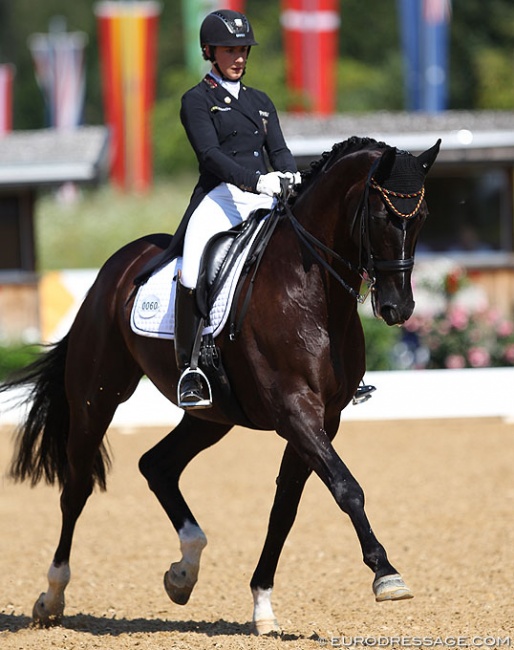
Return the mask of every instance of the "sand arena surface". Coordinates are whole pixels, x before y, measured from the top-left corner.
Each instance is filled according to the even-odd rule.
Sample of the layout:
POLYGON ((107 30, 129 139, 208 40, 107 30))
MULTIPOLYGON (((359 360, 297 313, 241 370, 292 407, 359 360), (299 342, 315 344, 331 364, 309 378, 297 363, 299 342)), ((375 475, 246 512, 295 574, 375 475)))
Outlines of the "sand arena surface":
MULTIPOLYGON (((40 592, 46 590, 46 573, 56 546, 60 525, 59 495, 56 487, 16 485, 3 478, 0 484, 0 515, 1 519, 0 646, 1 650, 94 649, 111 650, 245 648, 296 650, 321 647, 320 638, 327 640, 325 648, 367 644, 387 648, 419 647, 422 639, 428 647, 514 647, 513 577, 514 573, 514 426, 496 419, 346 422, 336 438, 336 448, 366 491, 368 515, 376 534, 415 595, 414 600, 376 604, 371 589, 372 573, 364 566, 354 530, 317 477, 309 479, 296 522, 279 564, 273 599, 274 609, 284 632, 281 636, 259 638, 249 634, 252 605, 248 584, 262 546, 284 443, 274 434, 235 429, 221 443, 203 453, 185 471, 182 482, 183 492, 208 537, 198 583, 187 606, 173 605, 162 588, 163 572, 180 557, 177 536, 137 469, 138 457, 166 433, 150 428, 129 436, 112 429, 108 435, 115 459, 107 493, 94 492, 78 522, 71 559, 72 579, 66 593, 67 605, 62 626, 51 629, 31 628, 31 609, 40 592)), ((12 452, 11 431, 0 429, 0 472, 4 473, 12 452)))

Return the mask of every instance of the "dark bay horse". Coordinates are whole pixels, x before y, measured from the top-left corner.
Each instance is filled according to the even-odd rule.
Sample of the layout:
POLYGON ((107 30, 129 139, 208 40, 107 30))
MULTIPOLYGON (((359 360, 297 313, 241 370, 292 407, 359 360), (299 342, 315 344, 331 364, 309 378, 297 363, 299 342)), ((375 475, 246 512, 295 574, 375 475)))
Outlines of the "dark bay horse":
MULTIPOLYGON (((251 581, 254 632, 263 634, 279 629, 272 609, 271 594, 280 554, 295 517, 305 483, 312 471, 325 483, 341 510, 350 517, 361 545, 364 561, 374 574, 373 589, 377 601, 410 598, 411 594, 375 536, 365 513, 363 491, 331 444, 340 425, 340 415, 356 391, 365 370, 365 344, 357 309, 363 277, 370 283, 374 310, 388 325, 401 324, 412 315, 414 304, 410 282, 416 242, 427 213, 423 180, 438 155, 440 141, 418 157, 371 139, 354 137, 336 145, 305 173, 302 189, 279 220, 255 277, 252 298, 238 337, 232 341, 224 331, 216 340, 231 384, 246 421, 228 418, 220 402, 210 409, 186 413, 173 431, 140 458, 140 469, 179 535, 182 558, 165 572, 165 590, 175 603, 186 604, 197 580, 201 553, 208 541, 179 490, 179 476, 196 454, 219 441, 234 425, 251 423, 253 429, 274 430, 287 441, 280 469, 264 547, 251 581)), ((29 385, 28 413, 19 430, 10 476, 18 480, 57 482, 61 488, 62 530, 48 574, 48 589, 34 604, 34 620, 45 626, 60 621, 64 611, 64 591, 70 579, 69 559, 75 524, 95 484, 105 490, 109 459, 102 440, 119 404, 131 396, 145 374, 168 399, 175 401, 178 375, 171 342, 134 335, 129 323, 134 294, 134 277, 169 244, 170 235, 152 235, 127 244, 105 263, 85 299, 68 334, 19 375, 1 386, 0 390, 29 385)))

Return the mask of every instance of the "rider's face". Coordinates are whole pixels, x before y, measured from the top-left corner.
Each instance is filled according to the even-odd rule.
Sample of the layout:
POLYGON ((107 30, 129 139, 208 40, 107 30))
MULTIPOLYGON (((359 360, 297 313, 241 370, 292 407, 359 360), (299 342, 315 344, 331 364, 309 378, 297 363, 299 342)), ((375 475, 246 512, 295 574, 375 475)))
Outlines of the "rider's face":
POLYGON ((215 59, 223 76, 232 81, 236 81, 240 79, 244 72, 249 50, 248 46, 237 46, 231 47, 219 46, 215 48, 215 59))

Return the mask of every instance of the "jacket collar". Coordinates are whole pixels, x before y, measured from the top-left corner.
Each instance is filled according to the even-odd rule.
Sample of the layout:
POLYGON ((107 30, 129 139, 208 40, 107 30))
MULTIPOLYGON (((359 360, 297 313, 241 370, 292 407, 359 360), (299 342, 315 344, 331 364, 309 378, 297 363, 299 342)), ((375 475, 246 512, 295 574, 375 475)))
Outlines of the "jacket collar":
POLYGON ((209 74, 206 74, 203 80, 208 91, 212 92, 216 98, 222 105, 227 106, 242 113, 258 126, 262 126, 262 119, 259 113, 248 100, 248 96, 246 91, 246 87, 242 82, 240 87, 239 98, 235 97, 209 74))

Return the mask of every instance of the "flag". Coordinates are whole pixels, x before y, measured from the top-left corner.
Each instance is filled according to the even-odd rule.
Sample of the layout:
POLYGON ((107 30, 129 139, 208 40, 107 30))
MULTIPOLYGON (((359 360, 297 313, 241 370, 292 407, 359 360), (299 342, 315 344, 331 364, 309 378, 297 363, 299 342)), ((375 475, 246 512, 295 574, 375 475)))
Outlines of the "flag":
POLYGON ((88 36, 82 32, 69 33, 59 28, 46 34, 34 34, 29 37, 29 45, 34 61, 37 80, 44 96, 46 108, 46 122, 48 126, 60 129, 74 128, 80 125, 82 121, 85 87, 85 71, 84 52, 88 36))
POLYGON ((426 23, 435 25, 449 22, 451 11, 451 4, 450 0, 424 0, 423 5, 423 15, 426 23))
POLYGON ((448 64, 448 49, 449 27, 451 15, 451 0, 398 0, 401 36, 404 59, 405 91, 405 102, 408 110, 416 111, 439 112, 447 108, 448 64))
POLYGON ((110 129, 111 165, 111 179, 121 188, 142 191, 150 186, 152 174, 152 162, 150 124, 150 114, 154 103, 157 32, 161 4, 152 0, 139 2, 121 0, 117 2, 108 1, 98 3, 95 7, 99 33, 103 96, 107 123, 110 129))
POLYGON ((291 110, 301 112, 305 111, 321 115, 328 115, 334 112, 336 100, 336 69, 339 25, 340 20, 337 0, 282 0, 281 20, 284 38, 286 61, 286 75, 288 87, 294 99, 291 110))
POLYGON ((439 112, 447 109, 447 99, 448 49, 449 25, 451 10, 450 0, 423 0, 423 59, 424 63, 423 74, 424 99, 423 108, 428 112, 439 112))
POLYGON ((400 21, 400 29, 404 63, 404 76, 405 102, 407 110, 414 111, 418 111, 422 109, 421 50, 420 46, 421 32, 421 0, 398 0, 398 5, 400 21))
POLYGON ((0 136, 11 131, 12 129, 13 102, 13 83, 15 72, 15 67, 11 64, 2 64, 0 67, 0 136))

